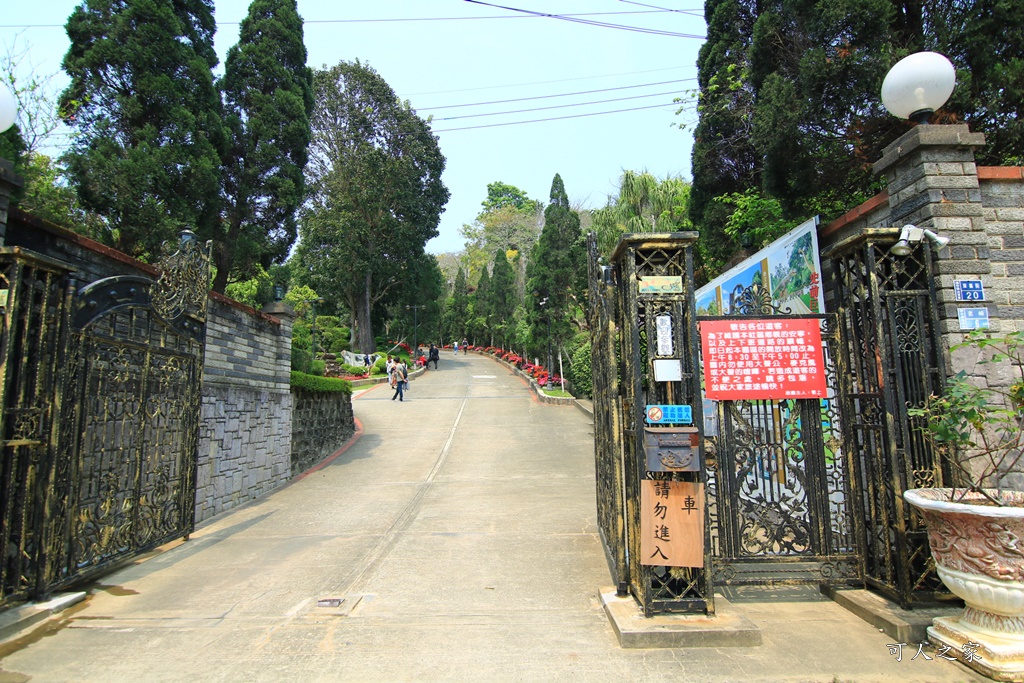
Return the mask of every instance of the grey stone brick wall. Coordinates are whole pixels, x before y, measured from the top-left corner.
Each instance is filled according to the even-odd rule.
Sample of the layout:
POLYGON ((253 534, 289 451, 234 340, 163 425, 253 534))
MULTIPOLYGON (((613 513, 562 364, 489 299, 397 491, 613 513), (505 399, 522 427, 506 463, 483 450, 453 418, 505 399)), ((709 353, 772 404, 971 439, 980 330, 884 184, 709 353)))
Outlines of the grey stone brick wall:
POLYGON ((293 389, 291 473, 297 475, 318 464, 341 448, 353 435, 355 428, 351 397, 349 393, 315 393, 300 389, 293 389))
POLYGON ((196 519, 202 521, 265 494, 286 483, 291 479, 292 421, 293 400, 290 389, 290 359, 291 325, 289 316, 274 317, 212 293, 208 311, 202 407, 197 470, 196 519))

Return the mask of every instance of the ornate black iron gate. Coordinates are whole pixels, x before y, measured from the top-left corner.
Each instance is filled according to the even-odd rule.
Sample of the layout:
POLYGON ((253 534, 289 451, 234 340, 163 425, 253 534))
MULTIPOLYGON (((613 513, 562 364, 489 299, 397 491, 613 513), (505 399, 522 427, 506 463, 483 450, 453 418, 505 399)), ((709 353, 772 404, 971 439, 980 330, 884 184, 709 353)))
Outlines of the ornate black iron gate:
POLYGON ((902 493, 906 488, 950 485, 949 473, 942 470, 908 409, 921 406, 930 394, 941 393, 943 377, 939 364, 940 358, 930 246, 926 241, 904 257, 889 252, 898 230, 876 228, 831 248, 824 256, 830 264, 833 295, 841 318, 847 371, 845 448, 856 455, 854 463, 859 494, 856 499, 858 517, 864 520, 860 545, 863 549, 863 573, 867 584, 908 608, 915 603, 949 598, 935 571, 922 518, 903 502, 902 493))
MULTIPOLYGON (((856 540, 852 510, 849 456, 841 446, 839 342, 834 316, 824 315, 786 316, 817 320, 821 327, 829 399, 776 399, 717 401, 719 435, 708 438, 708 489, 716 585, 793 583, 844 584, 858 580, 856 540)), ((757 285, 753 285, 737 300, 732 317, 700 317, 704 320, 761 320, 779 313, 757 285)))
POLYGON ((617 295, 610 278, 606 279, 600 265, 596 234, 588 234, 589 293, 588 323, 591 331, 595 453, 597 478, 597 502, 598 526, 618 595, 625 596, 629 591, 629 567, 626 548, 624 470, 622 443, 622 406, 620 397, 618 356, 619 342, 619 330, 617 322, 617 295))
POLYGON ((51 489, 53 447, 56 441, 61 369, 67 361, 62 352, 65 345, 68 267, 64 264, 15 247, 1 247, 0 252, 0 421, 0 445, 2 449, 2 476, 0 494, 0 605, 30 597, 45 590, 44 575, 48 493, 51 489))
POLYGON ((3 456, 2 506, 4 527, 0 536, 3 553, 0 604, 40 596, 174 538, 188 535, 194 527, 195 473, 209 271, 209 246, 200 246, 187 232, 178 251, 159 263, 159 280, 138 276, 118 276, 99 280, 76 291, 68 266, 13 247, 0 250, 0 308, 4 308, 4 328, 0 330, 3 456))
MULTIPOLYGON (((591 256, 591 315, 595 397, 595 452, 597 464, 598 514, 601 533, 619 593, 632 592, 647 616, 663 612, 715 612, 707 527, 703 530, 703 566, 657 566, 643 563, 641 551, 641 489, 647 481, 687 482, 706 485, 702 466, 699 471, 649 471, 645 450, 645 405, 699 405, 699 372, 697 368, 696 321, 693 311, 693 271, 691 249, 697 233, 623 235, 611 259, 613 266, 599 273, 595 238, 591 235, 588 244, 591 256), (654 362, 670 357, 679 363, 680 378, 668 381, 655 381, 654 362), (680 290, 649 293, 640 291, 641 278, 678 279, 680 290), (656 332, 659 319, 668 325, 656 332), (659 341, 671 349, 662 350, 659 341)), ((694 432, 699 445, 699 410, 696 415, 694 432)), ((698 444, 696 457, 702 459, 698 444)))

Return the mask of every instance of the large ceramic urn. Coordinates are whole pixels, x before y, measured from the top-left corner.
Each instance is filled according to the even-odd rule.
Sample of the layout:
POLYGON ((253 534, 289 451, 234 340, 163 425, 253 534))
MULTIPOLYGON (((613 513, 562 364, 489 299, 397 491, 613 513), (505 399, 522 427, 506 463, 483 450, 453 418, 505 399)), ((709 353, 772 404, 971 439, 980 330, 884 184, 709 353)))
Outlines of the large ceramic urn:
POLYGON ((987 492, 1005 501, 1005 506, 994 505, 979 493, 968 493, 962 500, 958 490, 954 503, 949 489, 912 489, 903 493, 904 499, 920 511, 926 522, 931 552, 940 578, 952 593, 963 599, 966 607, 960 617, 937 617, 928 631, 930 641, 938 647, 947 646, 962 662, 991 678, 1002 681, 1024 681, 1024 493, 1015 491, 987 492))

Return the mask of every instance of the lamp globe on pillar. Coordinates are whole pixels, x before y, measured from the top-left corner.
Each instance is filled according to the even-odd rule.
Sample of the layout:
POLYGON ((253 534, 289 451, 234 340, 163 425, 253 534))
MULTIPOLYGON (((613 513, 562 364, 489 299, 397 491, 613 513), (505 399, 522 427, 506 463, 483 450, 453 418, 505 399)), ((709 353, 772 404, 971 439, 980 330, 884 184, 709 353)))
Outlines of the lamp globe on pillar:
POLYGON ((888 111, 898 117, 912 120, 920 124, 927 124, 931 114, 945 104, 952 93, 955 85, 955 69, 949 60, 943 55, 933 52, 920 52, 908 56, 900 61, 889 70, 882 84, 881 93, 882 102, 888 111))
POLYGON ((14 125, 17 115, 17 101, 7 86, 0 84, 0 133, 5 132, 14 125))

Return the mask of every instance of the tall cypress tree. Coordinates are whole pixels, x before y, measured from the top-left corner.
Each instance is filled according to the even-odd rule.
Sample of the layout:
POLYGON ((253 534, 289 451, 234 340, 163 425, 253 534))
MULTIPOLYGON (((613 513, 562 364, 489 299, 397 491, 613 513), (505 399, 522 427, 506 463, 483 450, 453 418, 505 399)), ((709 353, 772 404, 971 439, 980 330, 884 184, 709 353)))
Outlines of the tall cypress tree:
POLYGON ((230 279, 248 279, 258 265, 265 268, 286 258, 297 234, 296 209, 304 198, 304 173, 310 139, 309 113, 313 106, 312 72, 306 65, 307 53, 303 41, 303 22, 297 11, 296 0, 254 0, 241 24, 239 42, 228 51, 222 83, 230 142, 224 161, 225 216, 220 226, 214 258, 217 270, 213 289, 222 292, 230 279))
POLYGON ((469 299, 467 291, 467 283, 465 273, 460 266, 453 285, 452 304, 450 311, 450 324, 448 330, 452 337, 460 340, 467 332, 466 326, 469 313, 469 299))
POLYGON ((473 314, 470 332, 473 343, 479 345, 485 343, 489 346, 493 344, 494 335, 490 327, 490 305, 491 287, 489 271, 485 265, 481 272, 477 287, 472 299, 472 306, 473 314))
POLYGON ((725 234, 725 226, 729 213, 726 207, 712 200, 719 195, 741 191, 756 183, 758 160, 750 139, 754 93, 748 77, 747 53, 756 19, 756 10, 751 0, 706 0, 707 38, 698 55, 699 118, 694 134, 692 157, 693 181, 689 204, 689 219, 700 228, 699 256, 706 271, 715 271, 740 245, 725 234))
POLYGON ((493 333, 497 344, 503 347, 508 343, 508 331, 512 324, 516 303, 515 276, 504 249, 497 249, 494 255, 494 262, 490 280, 490 287, 489 326, 493 333))
POLYGON ((145 259, 155 258, 163 241, 174 239, 181 228, 192 228, 203 238, 211 238, 220 215, 220 164, 226 138, 212 69, 218 62, 213 46, 214 24, 212 0, 87 0, 73 12, 65 27, 72 44, 62 63, 72 81, 60 98, 61 117, 79 132, 66 156, 67 170, 85 207, 107 218, 107 231, 100 237, 128 254, 145 259))
POLYGON ((556 174, 552 182, 549 205, 545 208, 545 222, 539 239, 533 250, 531 262, 528 268, 528 298, 531 302, 531 331, 535 346, 531 349, 538 354, 546 349, 549 342, 553 351, 569 340, 574 333, 572 310, 575 303, 580 281, 580 272, 584 265, 584 255, 579 215, 571 209, 561 176, 556 174))

